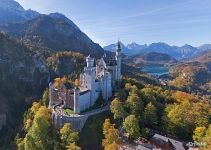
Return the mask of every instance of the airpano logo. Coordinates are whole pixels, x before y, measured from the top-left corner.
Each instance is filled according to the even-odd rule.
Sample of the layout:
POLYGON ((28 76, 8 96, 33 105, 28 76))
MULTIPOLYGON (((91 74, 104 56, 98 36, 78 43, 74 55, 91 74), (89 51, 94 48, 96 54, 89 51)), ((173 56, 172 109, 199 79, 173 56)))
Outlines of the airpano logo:
POLYGON ((205 147, 207 144, 207 142, 199 142, 195 141, 193 142, 188 142, 186 145, 186 146, 191 147, 205 147))

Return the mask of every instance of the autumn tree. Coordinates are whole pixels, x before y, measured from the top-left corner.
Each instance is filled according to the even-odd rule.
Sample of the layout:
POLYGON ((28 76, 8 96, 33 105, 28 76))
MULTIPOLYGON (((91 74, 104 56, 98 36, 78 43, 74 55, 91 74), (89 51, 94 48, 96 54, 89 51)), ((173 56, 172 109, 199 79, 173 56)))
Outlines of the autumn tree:
POLYGON ((138 95, 138 89, 134 84, 131 88, 129 93, 131 94, 129 95, 138 95))
POLYGON ((210 124, 207 129, 204 137, 203 138, 203 142, 206 142, 206 146, 202 149, 210 150, 211 148, 211 124, 210 124))
POLYGON ((71 143, 66 147, 67 149, 68 150, 81 150, 80 146, 79 148, 75 143, 71 143))
POLYGON ((25 149, 35 150, 39 149, 40 150, 45 150, 50 149, 50 145, 51 145, 49 134, 50 122, 50 112, 45 106, 41 106, 37 112, 36 113, 33 122, 32 126, 24 139, 25 146, 24 144, 25 149))
POLYGON ((74 84, 75 84, 76 87, 80 86, 80 80, 78 79, 76 79, 74 84))
POLYGON ((17 150, 25 150, 24 145, 24 139, 22 138, 20 138, 19 133, 18 133, 15 138, 15 142, 16 144, 17 150))
POLYGON ((143 104, 141 100, 138 95, 134 93, 130 93, 130 94, 127 99, 126 103, 128 107, 129 108, 131 113, 133 114, 137 114, 140 113, 140 112, 143 108, 143 104))
POLYGON ((126 117, 125 121, 123 122, 123 126, 126 131, 129 135, 129 138, 133 138, 134 139, 139 137, 140 133, 139 121, 136 117, 135 115, 128 115, 130 116, 126 117))
POLYGON ((79 138, 78 133, 79 132, 74 131, 69 123, 65 123, 64 125, 60 130, 60 138, 62 142, 62 146, 65 147, 72 145, 77 142, 79 138))
POLYGON ((24 114, 24 122, 23 120, 24 126, 24 131, 27 132, 29 132, 27 131, 31 128, 34 118, 35 115, 41 106, 40 103, 36 102, 33 102, 32 107, 27 110, 24 114))
POLYGON ((152 127, 156 126, 158 122, 157 113, 156 107, 150 102, 151 103, 148 103, 145 109, 144 114, 144 120, 146 124, 152 127))
POLYGON ((106 119, 103 125, 103 130, 104 138, 102 142, 102 144, 105 150, 118 150, 119 148, 120 141, 119 134, 118 130, 114 127, 114 124, 111 124, 110 119, 106 119))
POLYGON ((124 117, 124 110, 123 103, 117 98, 115 98, 111 103, 110 107, 111 111, 114 115, 114 119, 119 119, 124 117))
POLYGON ((205 136, 206 131, 206 127, 196 127, 196 129, 194 131, 193 140, 199 142, 201 142, 203 137, 205 136))
POLYGON ((168 131, 172 134, 181 137, 181 138, 190 139, 192 138, 192 134, 194 131, 196 127, 207 127, 209 123, 210 113, 209 108, 210 110, 209 105, 201 103, 192 103, 187 101, 180 104, 176 104, 168 105, 165 109, 165 111, 162 119, 164 127, 166 127, 167 131, 168 131))

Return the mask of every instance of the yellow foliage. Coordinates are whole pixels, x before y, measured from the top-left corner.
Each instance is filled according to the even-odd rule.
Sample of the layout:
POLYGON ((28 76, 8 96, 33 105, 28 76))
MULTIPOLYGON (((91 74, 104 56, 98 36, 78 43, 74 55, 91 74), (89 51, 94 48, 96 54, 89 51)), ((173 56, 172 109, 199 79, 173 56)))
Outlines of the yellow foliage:
POLYGON ((28 131, 32 125, 32 121, 33 122, 31 119, 27 119, 27 121, 25 123, 24 127, 26 131, 28 131))
POLYGON ((71 143, 67 146, 67 150, 81 150, 80 146, 79 148, 75 143, 71 143))
POLYGON ((106 119, 103 125, 103 131, 105 138, 103 139, 102 144, 105 150, 115 150, 119 149, 120 142, 119 133, 117 129, 115 129, 114 124, 111 124, 110 119, 106 119))
POLYGON ((38 102, 33 102, 31 109, 31 110, 34 114, 38 111, 41 106, 38 102))
POLYGON ((44 106, 42 106, 39 108, 39 112, 38 110, 35 116, 36 118, 40 118, 38 117, 45 119, 46 121, 50 121, 51 117, 51 111, 44 106))
POLYGON ((75 80, 75 85, 76 87, 80 86, 80 80, 78 79, 75 80))
POLYGON ((54 81, 54 86, 55 88, 59 88, 60 86, 66 82, 67 82, 67 78, 65 77, 61 78, 55 78, 54 81))

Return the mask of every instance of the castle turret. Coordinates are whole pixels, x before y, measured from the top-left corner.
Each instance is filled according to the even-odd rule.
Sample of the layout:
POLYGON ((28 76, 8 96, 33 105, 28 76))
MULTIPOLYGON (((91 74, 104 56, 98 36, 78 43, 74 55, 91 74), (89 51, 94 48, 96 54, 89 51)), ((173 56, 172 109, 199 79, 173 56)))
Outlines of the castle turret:
POLYGON ((77 86, 74 90, 74 113, 80 113, 80 108, 78 102, 80 94, 80 90, 77 86))
POLYGON ((121 50, 120 41, 118 41, 116 47, 116 56, 115 57, 117 65, 116 72, 116 81, 119 82, 121 81, 121 50))
POLYGON ((95 100, 95 83, 96 71, 96 67, 94 67, 94 58, 91 58, 90 55, 86 58, 87 66, 88 67, 84 68, 84 81, 87 81, 85 82, 84 83, 84 87, 90 90, 91 94, 90 95, 90 106, 94 104, 95 100))
POLYGON ((93 67, 94 65, 94 58, 91 58, 90 54, 86 59, 87 64, 87 68, 93 67))

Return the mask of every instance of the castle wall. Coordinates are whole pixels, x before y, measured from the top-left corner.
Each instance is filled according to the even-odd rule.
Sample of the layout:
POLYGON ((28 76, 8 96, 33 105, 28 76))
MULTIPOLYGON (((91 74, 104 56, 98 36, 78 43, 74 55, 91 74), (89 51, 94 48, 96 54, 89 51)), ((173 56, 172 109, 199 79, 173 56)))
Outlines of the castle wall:
POLYGON ((58 112, 53 111, 52 114, 52 120, 53 126, 59 129, 61 129, 65 123, 70 123, 73 128, 77 131, 81 131, 85 123, 88 118, 88 116, 84 115, 75 115, 69 116, 56 113, 58 112))
POLYGON ((60 113, 57 111, 53 110, 52 113, 52 120, 53 126, 57 128, 58 129, 62 128, 65 123, 70 123, 74 129, 80 132, 85 124, 85 123, 88 118, 89 117, 103 112, 108 110, 110 108, 108 107, 104 107, 103 109, 101 108, 97 109, 94 111, 88 112, 84 114, 80 115, 78 114, 66 115, 62 113, 60 113))
POLYGON ((111 79, 111 77, 110 72, 109 74, 108 72, 106 73, 105 74, 101 79, 101 86, 103 99, 108 100, 108 97, 109 99, 112 95, 111 79))
POLYGON ((69 95, 68 93, 66 96, 65 105, 65 107, 69 107, 73 109, 74 107, 74 95, 72 94, 69 95))
POLYGON ((90 96, 91 92, 88 92, 84 94, 79 96, 78 101, 78 107, 80 108, 80 112, 84 110, 85 110, 90 107, 90 96))
POLYGON ((117 76, 117 66, 108 66, 108 70, 111 74, 111 84, 113 89, 115 89, 117 76))

